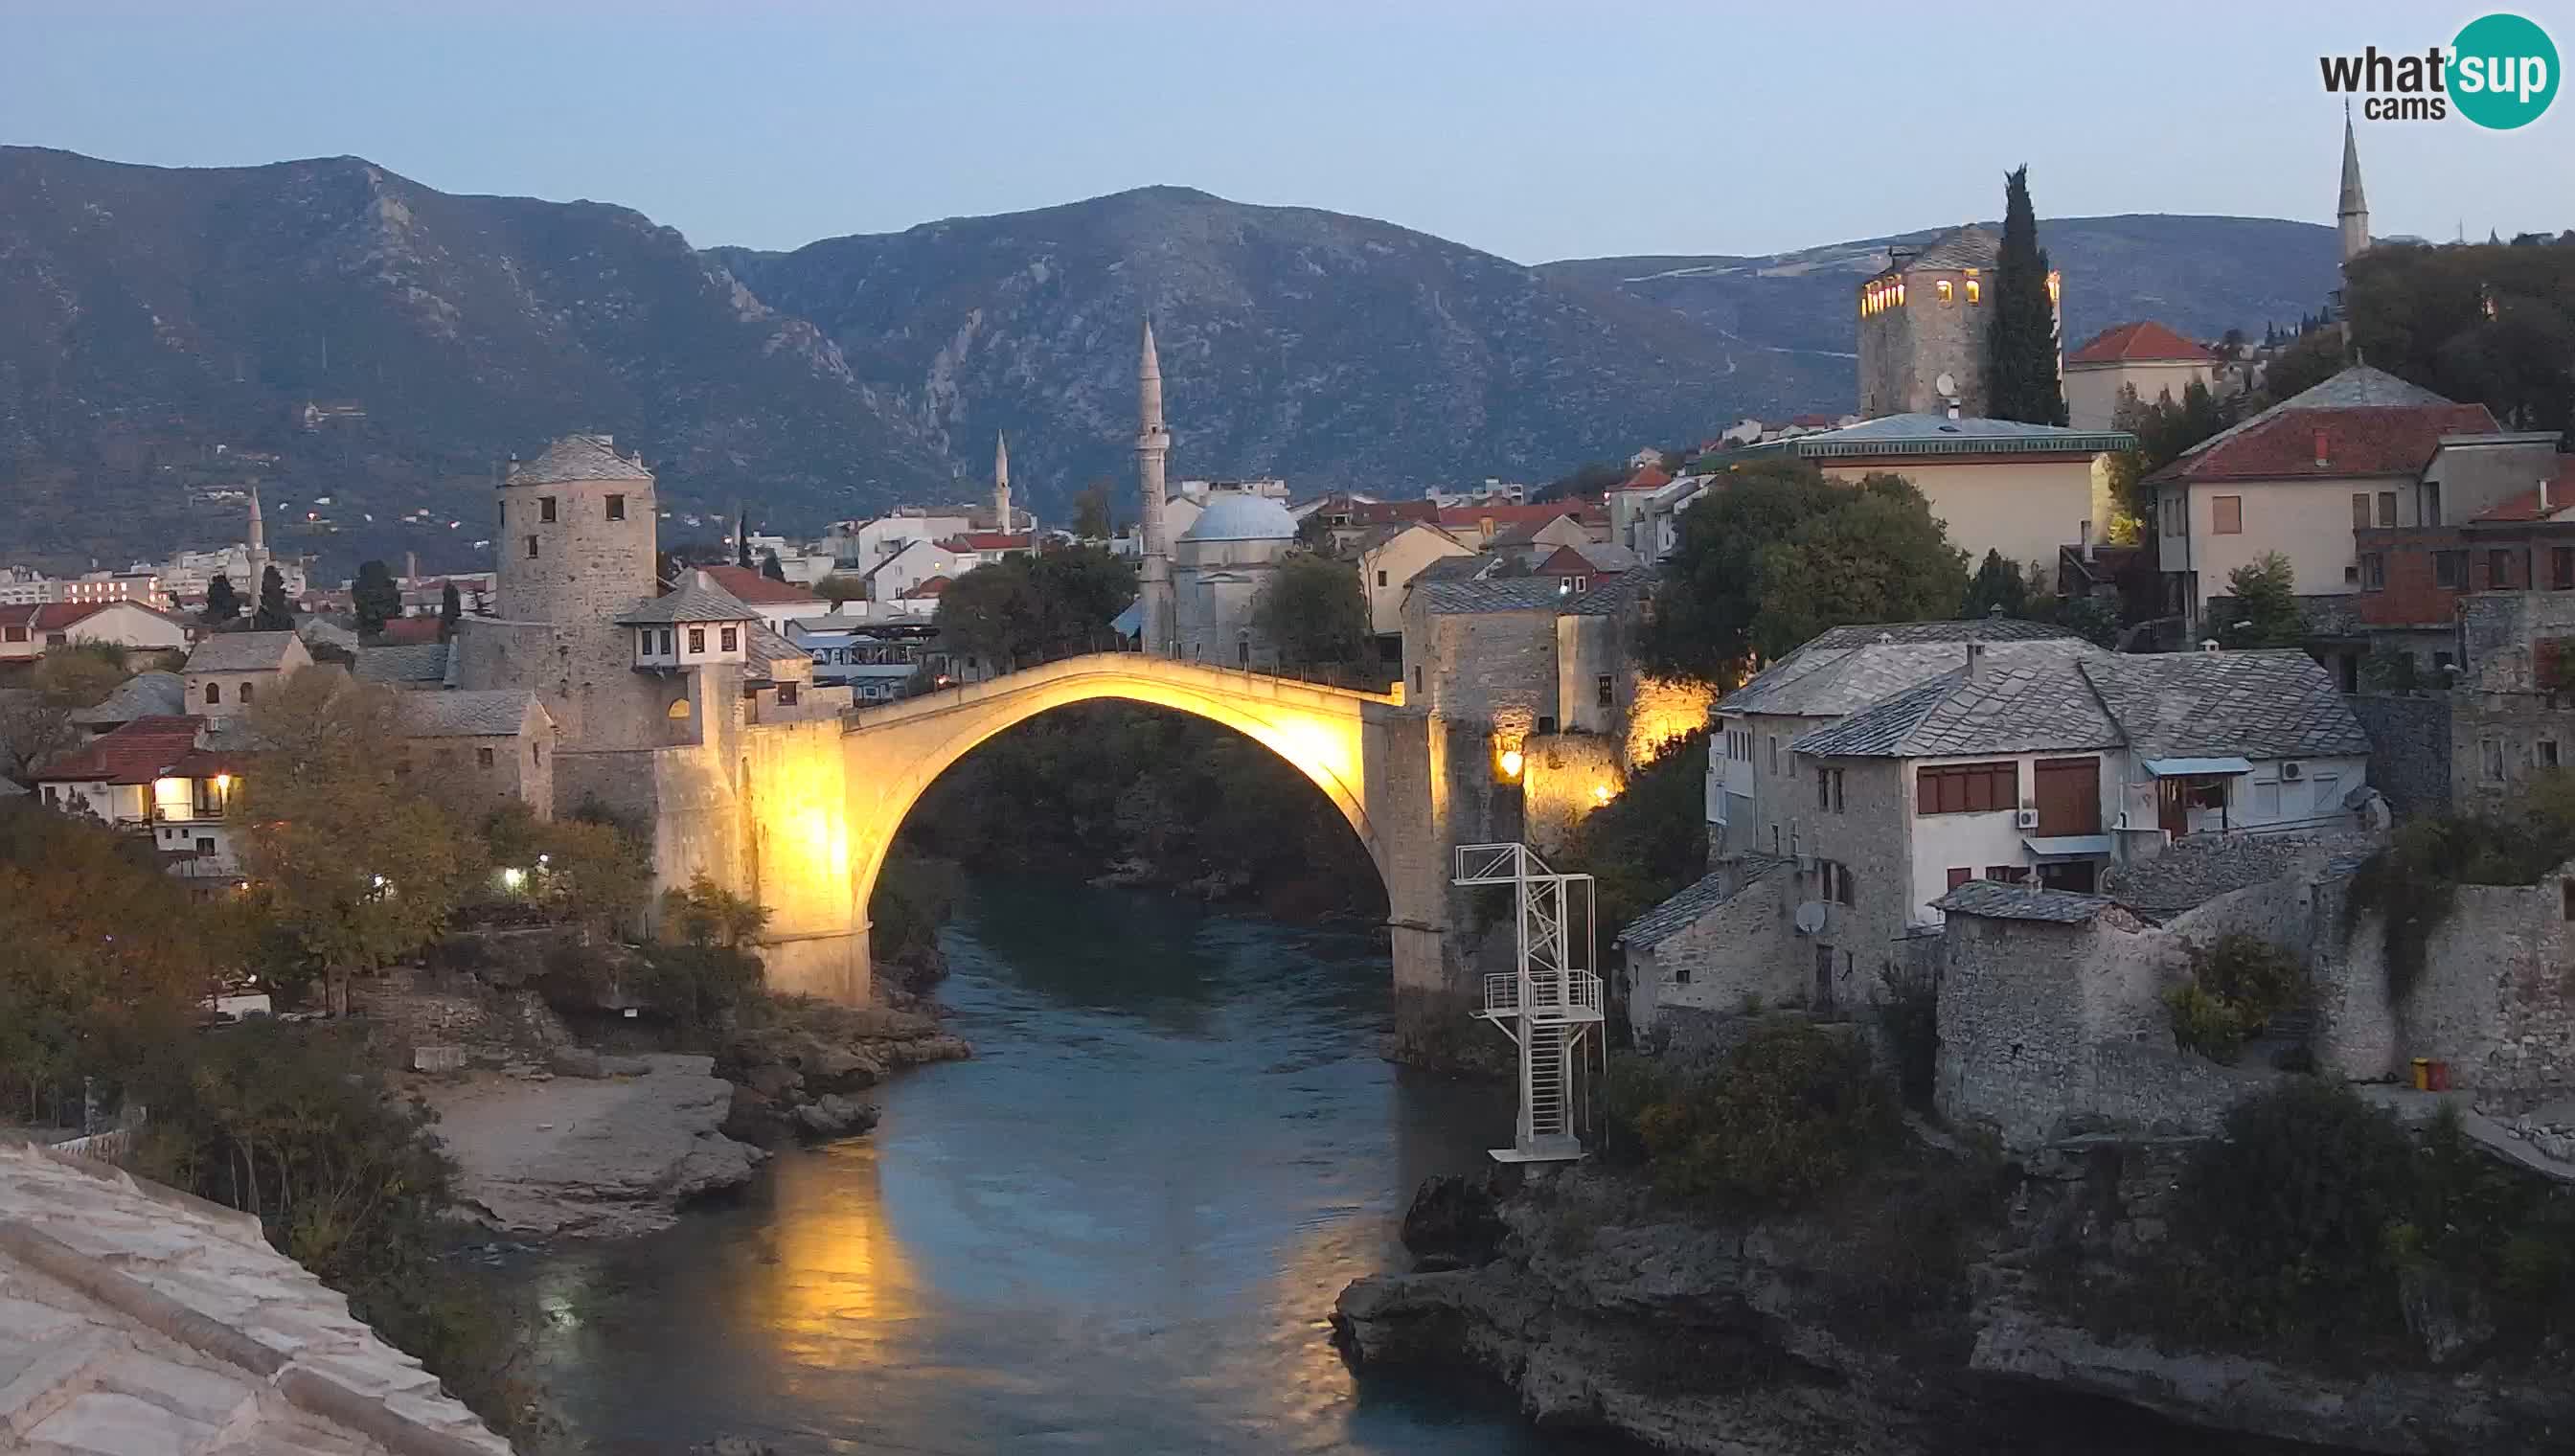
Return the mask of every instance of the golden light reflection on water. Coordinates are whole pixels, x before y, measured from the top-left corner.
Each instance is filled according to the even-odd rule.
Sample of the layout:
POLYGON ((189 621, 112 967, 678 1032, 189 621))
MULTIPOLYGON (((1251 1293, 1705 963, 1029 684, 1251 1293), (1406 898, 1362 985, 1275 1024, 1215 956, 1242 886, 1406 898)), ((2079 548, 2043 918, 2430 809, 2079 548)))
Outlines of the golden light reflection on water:
POLYGON ((919 1276, 890 1225, 882 1196, 877 1148, 866 1144, 842 1144, 814 1157, 831 1161, 831 1169, 784 1167, 777 1184, 778 1210, 759 1269, 748 1276, 743 1314, 776 1334, 780 1352, 808 1365, 840 1366, 874 1357, 886 1334, 921 1316, 919 1276))

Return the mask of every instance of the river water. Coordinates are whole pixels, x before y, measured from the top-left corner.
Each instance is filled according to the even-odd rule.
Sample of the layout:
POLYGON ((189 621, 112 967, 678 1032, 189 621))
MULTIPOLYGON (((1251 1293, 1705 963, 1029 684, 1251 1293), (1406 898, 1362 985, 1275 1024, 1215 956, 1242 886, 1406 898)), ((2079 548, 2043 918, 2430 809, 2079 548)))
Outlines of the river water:
POLYGON ((1507 1092, 1403 1073, 1376 1055, 1390 1019, 1385 953, 1366 936, 1194 911, 1173 899, 1059 884, 980 884, 945 937, 953 972, 940 991, 976 1059, 912 1071, 880 1090, 885 1116, 873 1135, 775 1159, 741 1201, 691 1213, 671 1232, 628 1244, 549 1255, 525 1272, 546 1320, 540 1376, 600 1453, 674 1452, 719 1435, 758 1436, 791 1453, 1224 1452, 1513 1456, 1621 1449, 1597 1438, 1543 1437, 1518 1420, 1506 1392, 1350 1373, 1330 1346, 1324 1315, 1349 1279, 1405 1264, 1394 1234, 1405 1199, 1425 1175, 1472 1168, 1510 1134, 1507 1092))

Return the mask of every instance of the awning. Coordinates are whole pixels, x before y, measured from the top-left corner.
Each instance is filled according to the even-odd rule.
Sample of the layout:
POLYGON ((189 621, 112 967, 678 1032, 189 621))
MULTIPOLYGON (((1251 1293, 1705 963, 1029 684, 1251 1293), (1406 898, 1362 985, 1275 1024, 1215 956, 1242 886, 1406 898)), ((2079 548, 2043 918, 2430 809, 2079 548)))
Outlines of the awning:
POLYGON ((2111 837, 2105 833, 2092 835, 2025 836, 2023 842, 2028 851, 2042 861, 2076 859, 2108 856, 2112 851, 2111 837))
POLYGON ((2143 765, 2149 774, 2158 777, 2174 777, 2248 774, 2254 770, 2249 760, 2240 756, 2145 759, 2143 765))
POLYGON ((1112 627, 1122 638, 1135 638, 1141 633, 1143 625, 1143 605, 1140 599, 1113 620, 1112 627))

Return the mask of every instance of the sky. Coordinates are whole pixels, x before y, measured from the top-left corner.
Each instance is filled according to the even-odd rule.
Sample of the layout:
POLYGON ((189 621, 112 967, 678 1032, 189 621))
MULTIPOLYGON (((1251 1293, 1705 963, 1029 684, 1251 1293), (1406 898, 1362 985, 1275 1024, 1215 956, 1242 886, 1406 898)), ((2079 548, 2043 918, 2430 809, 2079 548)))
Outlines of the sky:
MULTIPOLYGON (((698 243, 775 248, 957 216, 1026 210, 1159 182, 1193 186, 1244 202, 1316 207, 1379 218, 1525 262, 1621 254, 1758 254, 1999 216, 2002 171, 2027 162, 2042 216, 2166 211, 2333 221, 2342 111, 2319 82, 2320 51, 2423 51, 2484 10, 2441 3, 2156 0, 2152 3, 1739 4, 1418 0, 1159 3, 1142 0, 738 0, 730 5, 584 0, 235 0, 231 4, 0 0, 0 140, 159 166, 224 166, 353 153, 440 190, 620 202, 698 243)), ((2536 124, 2511 133, 2450 121, 2360 123, 2374 232, 2435 237, 2575 228, 2575 98, 2563 95, 2536 124)), ((2575 67, 2575 0, 2522 3, 2575 67)))

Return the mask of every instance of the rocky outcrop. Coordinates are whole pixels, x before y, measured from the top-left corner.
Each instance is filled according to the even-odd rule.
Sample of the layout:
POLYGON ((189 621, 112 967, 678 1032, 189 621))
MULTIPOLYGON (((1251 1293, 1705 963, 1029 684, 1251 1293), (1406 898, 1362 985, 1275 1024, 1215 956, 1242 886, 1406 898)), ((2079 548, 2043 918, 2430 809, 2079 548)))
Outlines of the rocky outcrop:
POLYGON ((722 1125, 728 1135, 772 1147, 791 1140, 827 1138, 866 1130, 876 1124, 877 1108, 852 1096, 871 1088, 899 1069, 971 1056, 971 1047, 928 1015, 882 1007, 842 1007, 811 1000, 782 999, 761 1008, 758 1024, 737 1029, 724 1038, 715 1061, 715 1072, 735 1084, 722 1125))

